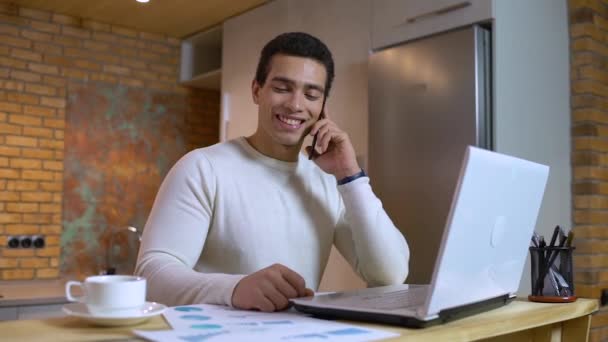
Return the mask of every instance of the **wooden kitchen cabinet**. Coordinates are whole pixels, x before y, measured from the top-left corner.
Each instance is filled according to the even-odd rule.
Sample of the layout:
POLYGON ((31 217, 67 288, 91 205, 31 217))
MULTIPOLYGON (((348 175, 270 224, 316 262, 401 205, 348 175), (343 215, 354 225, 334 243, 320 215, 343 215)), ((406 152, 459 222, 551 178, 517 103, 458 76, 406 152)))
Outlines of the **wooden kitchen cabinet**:
POLYGON ((372 5, 371 34, 371 43, 374 50, 441 32, 475 23, 483 22, 492 19, 492 0, 436 0, 432 1, 422 0, 373 0, 372 5))

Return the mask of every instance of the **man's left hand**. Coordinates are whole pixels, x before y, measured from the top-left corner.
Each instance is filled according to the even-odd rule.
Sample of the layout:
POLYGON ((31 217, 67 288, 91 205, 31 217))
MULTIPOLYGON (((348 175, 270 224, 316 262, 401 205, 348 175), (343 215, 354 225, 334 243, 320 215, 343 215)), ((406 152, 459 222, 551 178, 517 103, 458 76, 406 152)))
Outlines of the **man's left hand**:
MULTIPOLYGON (((339 180, 357 173, 361 170, 356 159, 356 155, 348 134, 340 129, 325 113, 325 118, 318 120, 312 127, 310 134, 313 136, 318 132, 315 148, 315 157, 313 157, 314 162, 325 172, 333 175, 339 180)), ((312 151, 312 147, 310 146, 305 148, 309 155, 312 151)))

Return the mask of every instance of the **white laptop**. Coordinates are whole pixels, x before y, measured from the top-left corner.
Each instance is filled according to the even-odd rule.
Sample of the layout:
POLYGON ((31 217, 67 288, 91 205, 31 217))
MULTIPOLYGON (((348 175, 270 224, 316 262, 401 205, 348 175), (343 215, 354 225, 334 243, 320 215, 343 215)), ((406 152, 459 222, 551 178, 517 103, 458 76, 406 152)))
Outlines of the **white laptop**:
POLYGON ((406 284, 327 294, 290 300, 297 310, 322 317, 371 321, 413 327, 422 327, 444 322, 502 306, 515 297, 524 267, 530 240, 533 233, 549 174, 549 167, 521 159, 469 146, 466 151, 430 285, 410 285, 406 284))

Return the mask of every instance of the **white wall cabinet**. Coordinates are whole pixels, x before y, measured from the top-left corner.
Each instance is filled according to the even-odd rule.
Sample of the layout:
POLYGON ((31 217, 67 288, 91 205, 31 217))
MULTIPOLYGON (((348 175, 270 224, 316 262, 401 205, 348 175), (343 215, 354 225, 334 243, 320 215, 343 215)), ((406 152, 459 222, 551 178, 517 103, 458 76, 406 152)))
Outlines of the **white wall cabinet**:
POLYGON ((218 26, 211 29, 196 34, 183 40, 181 46, 180 82, 184 85, 200 88, 220 90, 221 72, 222 40, 222 27, 218 26))
POLYGON ((372 17, 371 32, 372 48, 377 49, 403 42, 475 23, 492 19, 492 0, 373 0, 372 5, 372 17))

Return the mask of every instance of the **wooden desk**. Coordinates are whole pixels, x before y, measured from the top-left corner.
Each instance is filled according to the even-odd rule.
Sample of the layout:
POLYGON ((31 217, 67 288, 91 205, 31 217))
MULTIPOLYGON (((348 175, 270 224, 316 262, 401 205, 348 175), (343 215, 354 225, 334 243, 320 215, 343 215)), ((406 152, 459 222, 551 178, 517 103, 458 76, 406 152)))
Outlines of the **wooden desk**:
MULTIPOLYGON (((513 302, 504 307, 442 325, 424 329, 408 329, 396 327, 367 324, 362 325, 396 332, 402 335, 392 341, 469 341, 473 340, 500 341, 587 341, 590 323, 590 314, 598 309, 598 300, 580 299, 573 303, 563 304, 551 304, 533 303, 522 299, 513 302)), ((161 317, 156 317, 145 323, 132 327, 113 328, 90 326, 74 317, 39 320, 11 321, 0 322, 0 339, 4 340, 24 342, 37 341, 122 341, 137 340, 131 332, 132 328, 151 330, 169 329, 167 325, 161 317)))

